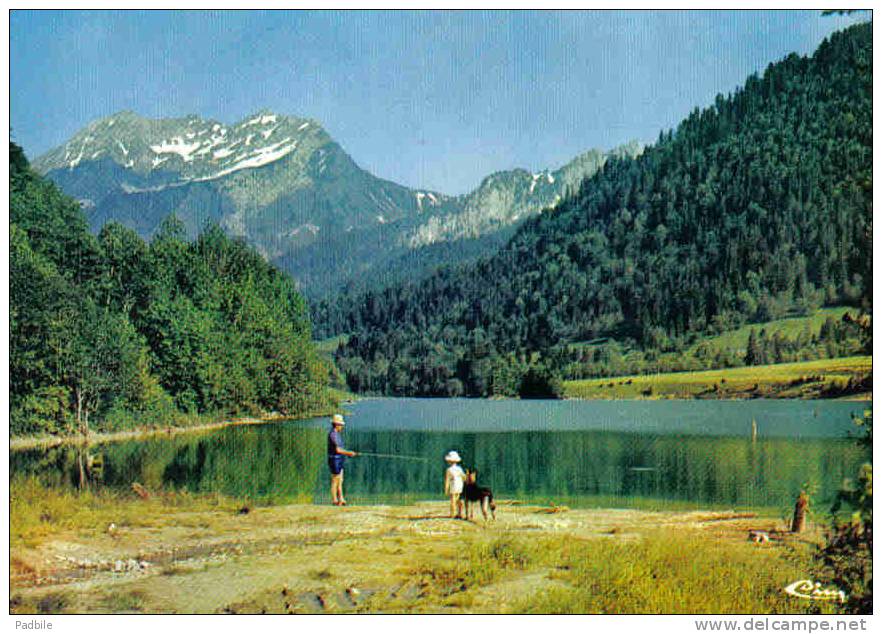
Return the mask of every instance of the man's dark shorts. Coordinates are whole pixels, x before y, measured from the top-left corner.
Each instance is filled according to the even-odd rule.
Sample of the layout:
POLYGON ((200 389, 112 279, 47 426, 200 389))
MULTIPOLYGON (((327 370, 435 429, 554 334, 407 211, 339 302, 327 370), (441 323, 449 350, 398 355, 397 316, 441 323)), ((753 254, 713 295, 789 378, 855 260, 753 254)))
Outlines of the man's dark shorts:
POLYGON ((328 464, 331 474, 335 475, 342 474, 345 457, 339 454, 337 455, 328 456, 328 464))

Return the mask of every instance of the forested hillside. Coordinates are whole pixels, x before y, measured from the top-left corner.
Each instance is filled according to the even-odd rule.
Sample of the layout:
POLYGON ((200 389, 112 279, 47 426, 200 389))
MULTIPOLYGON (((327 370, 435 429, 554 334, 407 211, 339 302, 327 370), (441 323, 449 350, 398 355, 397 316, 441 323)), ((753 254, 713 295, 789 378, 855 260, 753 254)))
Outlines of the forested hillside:
POLYGON ((713 106, 692 112, 674 131, 664 133, 637 158, 614 159, 553 210, 526 222, 498 255, 459 270, 445 269, 419 285, 402 285, 330 307, 322 316, 324 334, 351 334, 337 352, 337 361, 354 390, 397 394, 476 395, 547 392, 572 343, 611 339, 651 353, 682 349, 702 334, 809 312, 824 304, 869 305, 871 300, 872 132, 872 26, 864 23, 833 35, 809 58, 794 54, 749 78, 733 95, 718 96, 713 106))
POLYGON ((10 144, 10 389, 12 434, 56 433, 170 425, 191 422, 201 416, 276 411, 296 415, 327 407, 328 366, 314 352, 307 310, 292 281, 244 244, 226 237, 219 228, 209 227, 193 241, 187 241, 183 225, 170 216, 148 244, 133 231, 113 222, 104 225, 97 237, 91 234, 79 204, 31 170, 20 147, 10 144))

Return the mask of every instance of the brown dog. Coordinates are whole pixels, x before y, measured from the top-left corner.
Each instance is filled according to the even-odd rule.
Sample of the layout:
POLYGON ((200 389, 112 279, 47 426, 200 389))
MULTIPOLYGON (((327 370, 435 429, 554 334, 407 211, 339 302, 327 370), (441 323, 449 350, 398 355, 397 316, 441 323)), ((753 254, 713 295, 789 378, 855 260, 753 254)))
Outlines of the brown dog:
POLYGON ((462 497, 465 503, 466 515, 466 519, 471 519, 472 513, 470 502, 479 502, 485 522, 488 518, 488 509, 495 521, 495 505, 492 492, 489 488, 481 487, 477 484, 477 470, 467 469, 462 497))

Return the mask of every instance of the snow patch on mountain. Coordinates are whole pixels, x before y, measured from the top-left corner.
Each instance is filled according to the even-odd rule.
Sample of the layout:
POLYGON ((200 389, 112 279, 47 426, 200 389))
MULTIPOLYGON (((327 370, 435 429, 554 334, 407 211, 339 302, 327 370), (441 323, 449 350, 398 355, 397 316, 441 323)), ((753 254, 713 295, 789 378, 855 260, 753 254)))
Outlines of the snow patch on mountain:
POLYGON ((144 187, 137 187, 124 182, 120 186, 123 191, 130 194, 135 193, 159 192, 172 187, 179 187, 185 184, 184 182, 144 187))
POLYGON ((241 155, 236 158, 237 162, 231 166, 211 175, 193 179, 197 181, 213 180, 242 169, 253 168, 268 164, 281 158, 295 149, 297 145, 296 140, 289 145, 283 145, 291 140, 289 136, 282 141, 259 149, 249 154, 241 155))
POLYGON ((85 149, 85 142, 80 150, 79 154, 75 159, 71 161, 69 165, 70 169, 74 168, 81 162, 85 149))
POLYGON ((318 152, 319 159, 318 164, 318 174, 323 174, 327 166, 327 161, 328 153, 323 149, 319 149, 318 152))
POLYGON ((431 192, 426 192, 418 191, 414 193, 417 203, 418 211, 422 211, 424 199, 428 199, 428 203, 432 206, 437 206, 441 204, 441 200, 437 196, 431 192))
POLYGON ((275 123, 277 120, 277 115, 273 114, 267 114, 263 115, 259 115, 249 120, 244 125, 248 126, 253 125, 264 125, 268 123, 275 123))
MULTIPOLYGON (((34 163, 38 170, 45 173, 62 168, 71 170, 82 167, 83 162, 109 157, 122 167, 136 170, 142 175, 159 168, 169 171, 176 184, 221 178, 239 170, 258 168, 283 158, 291 152, 307 152, 325 143, 326 136, 320 127, 312 125, 312 121, 261 111, 229 126, 222 123, 193 116, 176 119, 144 119, 133 113, 124 112, 109 118, 91 123, 65 145, 49 152, 34 163)), ((325 166, 323 161, 319 167, 322 171, 325 166)))
POLYGON ((320 231, 320 227, 316 225, 310 223, 306 223, 295 228, 287 232, 287 236, 292 238, 297 236, 304 232, 310 233, 313 236, 317 235, 320 231))
POLYGON ((538 180, 541 178, 541 174, 532 174, 532 180, 530 185, 529 192, 532 195, 534 191, 538 180))
POLYGON ((548 184, 555 184, 555 178, 549 171, 544 171, 539 173, 532 173, 531 176, 532 178, 529 189, 529 194, 533 194, 537 185, 544 179, 548 184))
POLYGON ((193 160, 192 154, 201 147, 201 142, 187 143, 180 137, 175 137, 170 140, 164 141, 157 145, 151 145, 150 148, 155 154, 178 154, 185 162, 189 162, 193 160))

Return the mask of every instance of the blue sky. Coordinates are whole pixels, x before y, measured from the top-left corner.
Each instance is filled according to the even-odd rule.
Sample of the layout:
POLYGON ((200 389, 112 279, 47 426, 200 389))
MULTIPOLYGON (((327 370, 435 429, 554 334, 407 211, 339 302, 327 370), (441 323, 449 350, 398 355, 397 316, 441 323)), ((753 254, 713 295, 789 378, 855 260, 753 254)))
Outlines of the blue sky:
POLYGON ((259 109, 316 118, 358 163, 378 176, 410 186, 457 194, 473 189, 489 172, 516 167, 531 169, 556 168, 590 147, 607 149, 634 139, 652 143, 662 129, 673 128, 691 109, 711 104, 716 94, 732 91, 749 75, 792 52, 810 54, 828 34, 865 17, 821 17, 820 11, 726 12, 245 12, 81 12, 13 11, 10 21, 11 126, 13 137, 32 158, 67 140, 89 121, 126 109, 151 117, 197 115, 232 123, 259 109))

